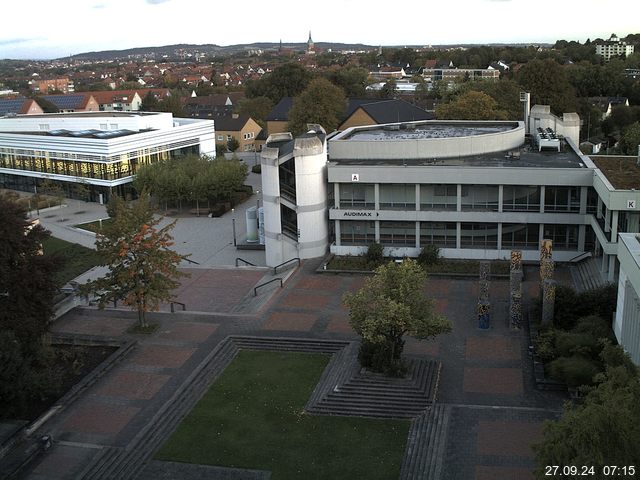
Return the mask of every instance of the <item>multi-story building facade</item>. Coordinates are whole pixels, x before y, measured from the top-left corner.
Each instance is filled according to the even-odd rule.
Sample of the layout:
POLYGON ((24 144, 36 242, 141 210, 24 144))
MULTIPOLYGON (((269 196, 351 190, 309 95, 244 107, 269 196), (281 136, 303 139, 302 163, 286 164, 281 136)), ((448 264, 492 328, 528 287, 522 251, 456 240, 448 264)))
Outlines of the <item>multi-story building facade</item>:
POLYGON ((605 61, 609 61, 612 57, 623 56, 628 56, 634 54, 634 45, 618 40, 620 39, 613 33, 609 40, 596 44, 596 54, 603 57, 605 61))
POLYGON ((62 78, 46 79, 34 79, 29 81, 29 86, 32 91, 42 94, 47 94, 53 92, 60 92, 64 94, 71 93, 75 91, 73 82, 68 77, 60 77, 62 78))
POLYGON ((92 200, 107 200, 113 191, 121 195, 128 193, 138 167, 172 157, 190 153, 215 156, 215 134, 213 120, 175 118, 169 113, 86 112, 82 113, 30 115, 0 118, 0 185, 7 188, 34 191, 43 181, 58 182, 68 193, 75 184, 81 183, 89 187, 92 200))

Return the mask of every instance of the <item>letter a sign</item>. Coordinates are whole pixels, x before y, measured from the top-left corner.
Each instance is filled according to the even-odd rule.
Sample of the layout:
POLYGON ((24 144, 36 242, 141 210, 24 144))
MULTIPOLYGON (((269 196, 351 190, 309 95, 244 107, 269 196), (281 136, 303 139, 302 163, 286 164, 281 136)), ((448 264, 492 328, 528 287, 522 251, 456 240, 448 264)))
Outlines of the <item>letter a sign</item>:
POLYGON ((359 182, 359 174, 355 173, 354 172, 351 176, 351 181, 354 182, 359 182))

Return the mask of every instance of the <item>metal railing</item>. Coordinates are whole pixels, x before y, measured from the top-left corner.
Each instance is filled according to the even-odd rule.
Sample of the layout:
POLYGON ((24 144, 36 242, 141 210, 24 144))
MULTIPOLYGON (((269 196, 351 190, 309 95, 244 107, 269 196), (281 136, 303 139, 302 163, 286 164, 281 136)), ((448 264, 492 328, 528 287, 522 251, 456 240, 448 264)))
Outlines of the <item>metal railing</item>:
POLYGON ((296 261, 299 267, 301 262, 300 258, 296 257, 286 261, 274 267, 273 266, 273 271, 274 275, 277 274, 277 269, 286 265, 294 261, 296 261))
POLYGON ((200 265, 200 263, 192 260, 186 257, 187 256, 182 256, 181 258, 186 261, 190 263, 191 263, 195 264, 200 265))
POLYGON ((170 301, 170 307, 171 313, 175 313, 175 309, 174 304, 177 304, 181 306, 182 307, 182 311, 184 311, 186 310, 186 306, 184 303, 176 301, 172 301, 171 303, 170 301))
POLYGON ((592 256, 592 252, 588 251, 579 254, 569 260, 568 259, 568 263, 578 262, 586 258, 588 258, 592 256))
POLYGON ((282 278, 275 278, 273 279, 268 281, 255 287, 254 290, 254 296, 257 296, 257 290, 262 287, 277 281, 281 282, 280 283, 280 288, 283 288, 283 282, 282 278))
POLYGON ((236 267, 240 266, 237 264, 240 262, 242 262, 247 265, 252 266, 256 266, 256 265, 250 262, 239 257, 236 257, 235 261, 235 265, 236 267))

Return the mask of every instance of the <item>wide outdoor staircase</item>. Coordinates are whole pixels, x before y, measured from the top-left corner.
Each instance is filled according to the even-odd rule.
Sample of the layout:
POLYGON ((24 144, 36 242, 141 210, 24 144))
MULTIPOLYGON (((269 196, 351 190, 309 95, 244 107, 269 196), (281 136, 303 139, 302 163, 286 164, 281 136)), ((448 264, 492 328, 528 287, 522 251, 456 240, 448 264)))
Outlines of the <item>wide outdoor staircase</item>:
POLYGON ((441 478, 446 447, 446 438, 452 406, 443 404, 435 404, 427 411, 413 420, 409 433, 403 461, 401 468, 400 480, 437 480, 441 478))
POLYGON ((340 375, 330 379, 322 379, 305 409, 310 413, 330 415, 361 416, 379 418, 412 418, 420 415, 433 403, 439 376, 440 366, 438 362, 423 360, 411 360, 407 376, 403 378, 391 378, 381 374, 360 370, 356 358, 336 360, 349 364, 342 367, 340 375))
POLYGON ((601 257, 597 257, 593 258, 588 258, 570 266, 570 270, 573 282, 578 292, 590 290, 606 285, 608 281, 600 271, 602 259, 601 257))

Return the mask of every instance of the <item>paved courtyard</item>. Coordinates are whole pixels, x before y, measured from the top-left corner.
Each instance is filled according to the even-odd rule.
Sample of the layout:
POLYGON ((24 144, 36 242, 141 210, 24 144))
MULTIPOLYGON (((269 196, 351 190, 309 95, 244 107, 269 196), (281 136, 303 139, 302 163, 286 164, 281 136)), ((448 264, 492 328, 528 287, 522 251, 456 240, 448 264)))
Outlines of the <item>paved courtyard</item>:
MULTIPOLYGON (((343 339, 356 339, 348 323, 348 314, 341 301, 342 295, 361 286, 366 278, 358 275, 315 274, 318 261, 307 261, 290 276, 283 289, 276 288, 264 294, 265 298, 251 313, 228 313, 251 295, 252 287, 263 278, 264 271, 225 268, 195 269, 184 283, 182 295, 188 298, 188 312, 159 312, 150 316, 161 325, 157 332, 149 336, 130 336, 125 330, 136 322, 135 313, 124 310, 75 309, 52 325, 54 331, 108 337, 128 337, 137 340, 136 348, 87 390, 81 397, 48 422, 45 430, 54 436, 56 444, 29 472, 29 479, 74 479, 106 448, 125 449, 222 339, 231 334, 343 339)), ((451 407, 445 442, 443 479, 532 479, 533 460, 530 443, 540 438, 542 422, 558 415, 562 399, 558 395, 540 392, 534 388, 525 332, 511 332, 507 326, 506 279, 491 282, 492 326, 488 331, 478 330, 474 316, 477 281, 470 279, 430 278, 424 291, 434 298, 436 308, 451 319, 454 325, 453 332, 428 342, 407 338, 405 354, 442 361, 442 370, 437 401, 451 407)), ((535 274, 528 271, 524 290, 529 302, 536 289, 535 274)))

